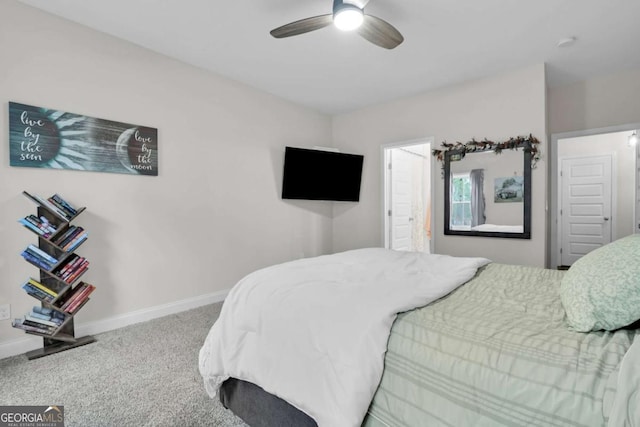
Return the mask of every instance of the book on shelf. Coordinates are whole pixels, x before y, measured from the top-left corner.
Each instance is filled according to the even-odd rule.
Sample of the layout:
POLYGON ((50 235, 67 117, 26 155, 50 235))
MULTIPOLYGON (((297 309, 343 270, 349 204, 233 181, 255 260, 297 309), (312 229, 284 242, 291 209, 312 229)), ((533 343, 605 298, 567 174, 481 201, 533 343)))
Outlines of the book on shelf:
POLYGON ((47 316, 50 318, 58 318, 61 322, 64 321, 66 317, 64 313, 54 307, 50 307, 34 306, 32 312, 47 316))
POLYGON ((24 319, 30 322, 37 323, 55 328, 59 327, 62 322, 58 322, 54 320, 47 320, 31 315, 34 314, 30 312, 24 315, 24 319))
POLYGON ((46 303, 51 303, 56 297, 50 294, 45 292, 38 288, 28 283, 24 283, 22 287, 27 293, 37 299, 46 303))
POLYGON ((67 274, 70 270, 76 266, 76 264, 81 262, 85 258, 83 258, 76 254, 72 254, 66 259, 62 265, 54 274, 60 278, 64 278, 69 274, 67 274))
POLYGON ((68 270, 69 270, 75 261, 80 258, 80 256, 76 254, 71 254, 59 267, 54 273, 57 277, 63 278, 68 270))
POLYGON ((30 260, 36 260, 38 264, 42 264, 48 266, 46 267, 51 268, 54 264, 49 261, 38 254, 31 251, 27 249, 26 248, 23 252, 23 257, 25 257, 30 260))
POLYGON ((44 207, 48 210, 53 213, 61 219, 68 222, 71 218, 66 211, 62 210, 48 200, 38 195, 31 194, 32 198, 34 198, 40 205, 44 207))
POLYGON ((45 225, 41 222, 37 222, 29 217, 24 218, 17 220, 26 227, 44 238, 50 238, 56 230, 55 228, 45 225))
POLYGON ((53 267, 50 263, 26 250, 21 253, 21 254, 25 259, 39 268, 46 271, 50 271, 53 267))
POLYGON ((65 251, 68 252, 74 251, 73 250, 80 245, 83 241, 87 239, 88 235, 88 233, 83 231, 84 232, 79 233, 70 241, 65 245, 61 248, 65 251))
POLYGON ((73 289, 72 293, 66 301, 62 304, 61 309, 69 313, 73 313, 74 310, 85 301, 95 288, 96 287, 92 285, 87 283, 82 282, 77 286, 73 289))
POLYGON ((71 283, 81 274, 88 268, 89 262, 86 258, 78 256, 77 254, 73 254, 66 262, 61 268, 54 272, 55 275, 67 283, 71 283))
POLYGON ((34 232, 44 237, 45 238, 51 237, 51 233, 45 231, 23 218, 18 220, 20 223, 34 232))
POLYGON ((66 278, 64 280, 66 283, 71 284, 83 274, 88 268, 89 263, 86 259, 85 261, 83 261, 81 265, 76 269, 66 278))
POLYGON ((45 286, 39 282, 32 278, 30 278, 23 286, 28 286, 33 287, 45 293, 50 295, 54 298, 58 296, 57 292, 45 286))
POLYGON ((60 196, 57 194, 52 195, 48 200, 60 208, 64 211, 68 213, 70 217, 72 217, 76 215, 78 211, 69 203, 60 196))
POLYGON ((35 220, 40 220, 41 225, 42 225, 48 229, 54 234, 57 230, 57 225, 52 224, 45 216, 36 217, 38 216, 32 214, 27 217, 31 217, 35 220))
POLYGON ((78 226, 71 226, 63 235, 53 241, 59 247, 64 249, 62 250, 70 251, 63 248, 71 246, 69 245, 85 233, 83 228, 78 226))
POLYGON ((31 311, 25 315, 25 318, 33 322, 37 322, 42 324, 56 328, 63 324, 64 319, 65 318, 61 319, 57 317, 54 317, 43 315, 39 313, 31 311))
POLYGON ((89 296, 95 289, 94 285, 90 285, 83 291, 84 292, 77 297, 68 307, 66 310, 68 313, 73 314, 87 299, 88 301, 89 296))
POLYGON ((64 311, 66 311, 69 306, 77 296, 81 293, 85 286, 84 282, 79 283, 74 289, 70 291, 70 294, 62 304, 59 304, 59 308, 64 311))
POLYGON ((61 326, 55 323, 33 317, 29 314, 25 314, 23 317, 23 323, 27 325, 47 330, 52 333, 56 331, 59 327, 61 326))
POLYGON ((26 220, 46 232, 54 233, 57 231, 57 227, 52 224, 43 216, 38 217, 32 213, 24 218, 26 220))
POLYGON ((85 260, 87 259, 81 257, 77 260, 76 261, 72 267, 65 273, 64 279, 66 280, 73 276, 76 273, 88 267, 88 260, 85 260))
POLYGON ((73 225, 71 225, 64 233, 57 237, 52 240, 53 243, 59 246, 60 246, 60 244, 76 230, 77 226, 73 225))
POLYGON ((88 299, 90 294, 95 290, 95 286, 90 284, 86 284, 87 286, 82 291, 72 302, 67 308, 67 312, 73 313, 88 299))
POLYGON ((54 326, 61 326, 65 319, 65 316, 62 312, 54 310, 51 308, 44 307, 34 306, 29 314, 30 320, 39 321, 45 325, 54 326))
POLYGON ((39 319, 44 320, 50 321, 51 319, 49 316, 36 312, 33 311, 29 313, 29 316, 39 319))
POLYGON ((12 322, 12 327, 17 328, 24 330, 28 332, 33 332, 45 335, 50 335, 56 330, 50 327, 46 327, 46 325, 42 325, 34 326, 24 319, 14 319, 12 322))
POLYGON ((26 250, 34 255, 46 260, 47 261, 52 265, 57 264, 58 260, 43 250, 32 244, 29 244, 26 250))

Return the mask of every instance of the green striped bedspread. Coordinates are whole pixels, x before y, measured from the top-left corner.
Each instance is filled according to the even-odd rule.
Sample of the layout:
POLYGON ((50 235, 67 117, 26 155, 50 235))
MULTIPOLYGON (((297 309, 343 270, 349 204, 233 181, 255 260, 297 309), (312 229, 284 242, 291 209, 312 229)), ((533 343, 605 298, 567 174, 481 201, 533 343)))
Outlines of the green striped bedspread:
POLYGON ((640 330, 621 330, 614 332, 576 333, 567 328, 558 292, 563 272, 530 267, 492 264, 481 269, 474 279, 447 296, 423 308, 400 314, 394 324, 389 340, 383 376, 363 426, 367 427, 398 426, 418 427, 423 426, 602 426, 607 424, 607 407, 614 395, 619 365, 625 353, 640 330))

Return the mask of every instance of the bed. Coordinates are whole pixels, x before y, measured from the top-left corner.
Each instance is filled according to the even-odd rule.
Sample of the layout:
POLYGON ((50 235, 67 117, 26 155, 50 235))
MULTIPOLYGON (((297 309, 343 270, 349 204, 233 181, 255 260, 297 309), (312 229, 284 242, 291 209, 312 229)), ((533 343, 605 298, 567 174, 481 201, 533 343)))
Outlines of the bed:
MULTIPOLYGON (((252 426, 315 426, 362 425, 366 427, 397 426, 616 426, 635 425, 640 422, 640 366, 640 333, 637 322, 640 317, 640 270, 634 265, 640 250, 640 237, 631 237, 598 253, 566 272, 531 267, 486 263, 476 259, 469 278, 429 303, 417 305, 394 315, 382 357, 384 366, 372 392, 363 390, 367 404, 357 421, 328 420, 314 412, 313 405, 266 382, 265 390, 257 379, 243 370, 214 375, 221 383, 206 389, 252 426), (603 307, 590 310, 601 317, 590 323, 573 310, 585 302, 583 291, 595 298, 594 288, 604 289, 603 307), (617 323, 606 325, 612 316, 601 315, 614 304, 614 317, 620 315, 622 305, 630 307, 617 323), (623 269, 623 279, 605 280, 602 271, 623 269), (613 291, 608 284, 623 280, 624 286, 613 291), (579 329, 597 329, 586 332, 579 329)), ((213 373, 208 372, 212 342, 219 339, 213 329, 200 354, 200 368, 206 386, 213 373)), ((279 268, 309 270, 308 263, 295 261, 279 268)), ((404 268, 410 272, 418 258, 432 256, 411 254, 403 255, 413 259, 404 268)), ((304 323, 306 310, 300 301, 292 301, 299 309, 299 323, 304 323)), ((349 399, 345 390, 339 387, 329 391, 341 399, 349 399)), ((252 308, 248 299, 233 304, 236 310, 252 308)), ((234 347, 232 357, 242 358, 247 356, 234 347)), ((350 262, 355 262, 359 251, 349 251, 350 262)), ((268 272, 278 276, 282 271, 269 268, 268 272)), ((352 314, 357 317, 362 310, 356 306, 352 314)), ((291 351, 290 347, 277 343, 285 351, 291 351)), ((398 278, 392 274, 387 279, 393 281, 398 278)), ((303 369, 307 361, 298 360, 303 369)), ((459 263, 458 257, 450 262, 459 263)))
POLYGON ((506 225, 486 224, 482 224, 477 226, 472 227, 469 229, 473 231, 490 232, 496 232, 517 233, 523 233, 525 228, 521 225, 506 225))
POLYGON ((469 226, 459 226, 451 225, 449 230, 458 231, 471 231, 490 232, 513 233, 523 233, 525 228, 521 225, 507 225, 485 224, 481 224, 473 227, 469 226))

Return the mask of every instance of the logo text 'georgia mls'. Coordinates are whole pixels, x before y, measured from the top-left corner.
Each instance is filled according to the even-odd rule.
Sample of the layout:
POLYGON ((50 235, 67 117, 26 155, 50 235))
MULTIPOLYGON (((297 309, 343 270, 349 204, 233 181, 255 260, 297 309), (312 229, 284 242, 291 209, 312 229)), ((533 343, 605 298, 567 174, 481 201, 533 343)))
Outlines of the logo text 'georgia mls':
POLYGON ((0 406, 0 427, 64 427, 64 406, 0 406))

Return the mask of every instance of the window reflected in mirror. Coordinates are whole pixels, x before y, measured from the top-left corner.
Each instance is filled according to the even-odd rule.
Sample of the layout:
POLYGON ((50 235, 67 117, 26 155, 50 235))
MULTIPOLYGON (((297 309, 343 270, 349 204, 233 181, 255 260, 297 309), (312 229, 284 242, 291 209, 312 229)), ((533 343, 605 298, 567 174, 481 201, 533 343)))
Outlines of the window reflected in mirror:
POLYGON ((460 173, 454 173, 451 177, 451 219, 450 224, 453 229, 470 229, 472 221, 471 212, 471 186, 470 175, 467 171, 460 173))

